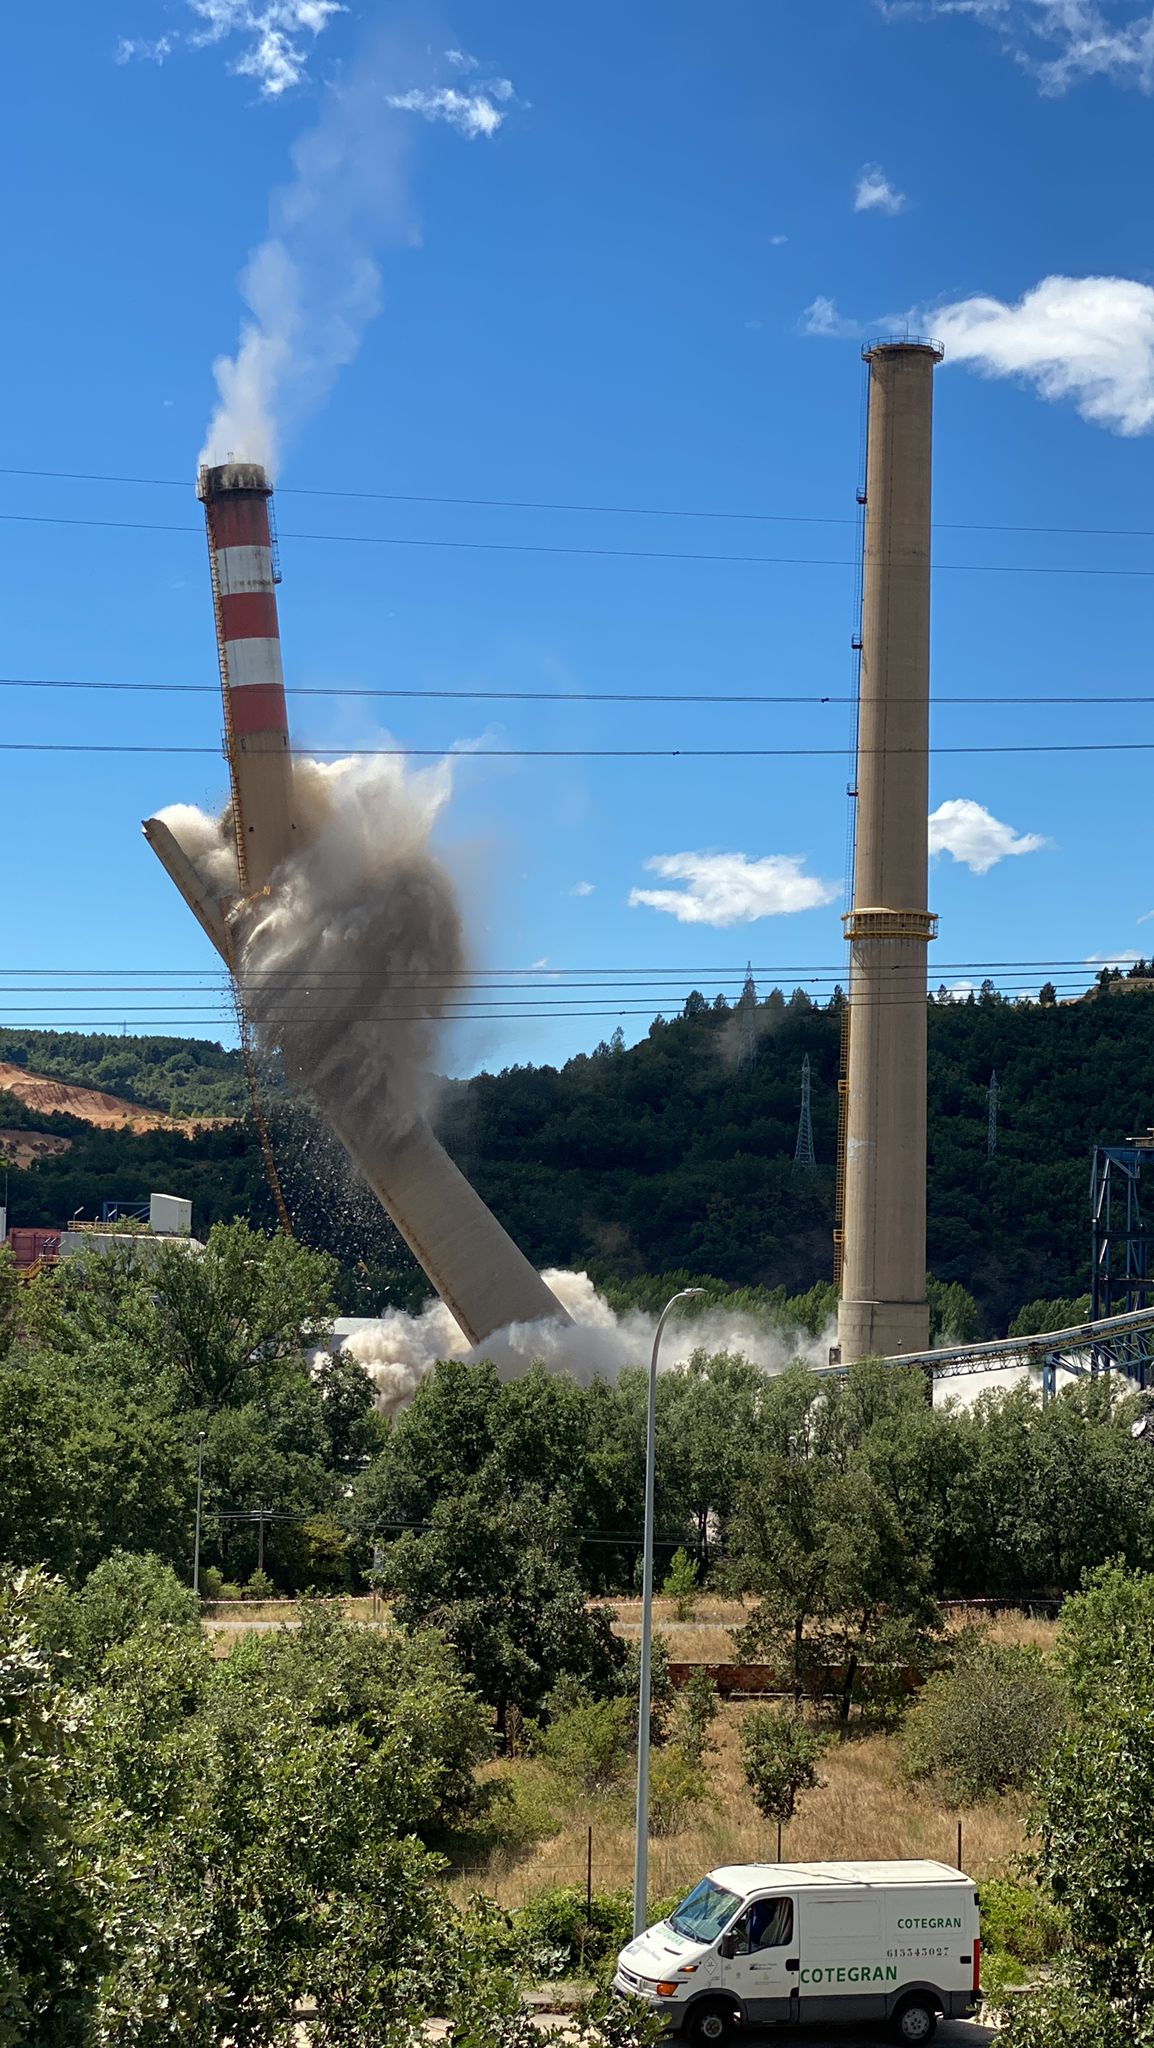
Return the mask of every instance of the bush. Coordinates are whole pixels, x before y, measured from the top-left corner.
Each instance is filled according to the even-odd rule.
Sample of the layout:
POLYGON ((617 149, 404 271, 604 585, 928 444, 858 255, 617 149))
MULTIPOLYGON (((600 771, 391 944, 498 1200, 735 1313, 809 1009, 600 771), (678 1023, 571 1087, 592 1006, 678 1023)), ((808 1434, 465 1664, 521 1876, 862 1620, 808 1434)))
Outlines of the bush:
POLYGON ((759 1708, 746 1715, 741 1728, 741 1745, 745 1775, 756 1806, 765 1818, 786 1823, 793 1818, 800 1793, 821 1784, 817 1767, 828 1738, 806 1727, 802 1721, 782 1715, 772 1708, 759 1708))
POLYGON ((585 1892, 577 1887, 557 1887, 537 1893, 514 1917, 519 1935, 548 1962, 540 1974, 556 1976, 600 1972, 614 1965, 619 1951, 632 1936, 632 1896, 628 1889, 594 1892, 588 1913, 585 1892))
POLYGON ((276 1588, 271 1578, 262 1570, 258 1568, 252 1573, 243 1590, 243 1596, 246 1600, 264 1602, 276 1598, 276 1588))
POLYGON ((557 1811, 553 1784, 545 1769, 524 1764, 514 1773, 491 1782, 488 1788, 492 1795, 487 1815, 488 1829, 493 1847, 508 1852, 530 1849, 559 1833, 563 1824, 557 1811))
POLYGON ((979 1642, 968 1644, 952 1670, 931 1676, 908 1716, 903 1736, 903 1761, 906 1774, 913 1779, 935 1776, 954 1805, 970 1805, 1028 1785, 1058 1740, 1067 1711, 1061 1684, 1041 1653, 1034 1648, 979 1642))
POLYGON ((988 1953, 983 1947, 981 1974, 983 1999, 986 2005, 996 2009, 1001 2005, 1003 1992, 1010 1987, 1020 1986, 1031 1981, 1033 1974, 1019 1958, 1005 1951, 992 1951, 988 1953))
POLYGON ((202 1566, 199 1574, 200 1596, 203 1601, 214 1602, 222 1598, 224 1590, 224 1581, 222 1571, 217 1567, 212 1565, 202 1566))
POLYGON ((141 1627, 198 1627, 199 1605, 196 1596, 180 1582, 172 1568, 150 1553, 138 1554, 118 1549, 94 1568, 77 1597, 76 1609, 83 1654, 98 1663, 109 1648, 128 1639, 141 1627))
POLYGON ((548 1761, 568 1790, 595 1796, 618 1788, 627 1780, 635 1754, 636 1707, 626 1696, 597 1701, 587 1696, 569 1697, 544 1728, 538 1729, 533 1748, 548 1761))
POLYGON ((981 1937, 984 1952, 1008 1954, 1025 1965, 1040 1965, 1057 1952, 1062 1942, 1064 1927, 1063 1916, 1035 1887, 1003 1879, 985 1881, 980 1888, 981 1937))
POLYGON ((699 1766, 702 1762, 706 1751, 715 1747, 708 1733, 719 1710, 717 1687, 703 1666, 694 1666, 685 1685, 678 1693, 674 1713, 674 1738, 688 1757, 699 1766))
POLYGON ((676 1618, 679 1623, 692 1621, 699 1588, 697 1565, 684 1548, 679 1548, 674 1554, 670 1562, 669 1570, 662 1589, 664 1596, 674 1601, 676 1618))
POLYGON ((651 1834, 656 1837, 666 1837, 677 1833, 685 1824, 692 1809, 705 1799, 707 1790, 706 1781, 699 1762, 693 1759, 676 1743, 652 1752, 650 1763, 650 1788, 649 1821, 651 1834))

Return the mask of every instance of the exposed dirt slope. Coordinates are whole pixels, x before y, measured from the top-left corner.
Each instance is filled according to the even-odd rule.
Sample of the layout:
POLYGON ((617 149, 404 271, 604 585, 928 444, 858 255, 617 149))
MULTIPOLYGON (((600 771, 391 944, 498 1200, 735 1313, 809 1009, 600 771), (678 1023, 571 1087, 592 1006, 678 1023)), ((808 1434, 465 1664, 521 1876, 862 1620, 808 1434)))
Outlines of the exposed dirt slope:
POLYGON ((25 1168, 35 1164, 44 1158, 63 1154, 71 1147, 70 1138, 29 1130, 0 1128, 0 1155, 7 1164, 19 1168, 25 1168))
POLYGON ((16 1065, 0 1062, 0 1090, 8 1091, 31 1110, 43 1113, 67 1113, 101 1128, 137 1130, 172 1129, 190 1132, 227 1120, 216 1118, 185 1119, 172 1117, 98 1090, 68 1084, 52 1078, 38 1075, 16 1065))

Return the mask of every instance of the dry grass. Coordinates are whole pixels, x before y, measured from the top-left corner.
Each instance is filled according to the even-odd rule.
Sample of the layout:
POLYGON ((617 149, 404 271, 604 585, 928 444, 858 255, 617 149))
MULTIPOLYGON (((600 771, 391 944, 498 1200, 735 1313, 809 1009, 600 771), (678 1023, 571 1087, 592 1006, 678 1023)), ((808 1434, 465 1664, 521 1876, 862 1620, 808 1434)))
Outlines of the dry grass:
MULTIPOLYGON (((659 1598, 654 1601, 654 1625, 664 1639, 672 1662, 717 1664, 735 1661, 732 1632, 742 1626, 747 1614, 741 1602, 703 1595, 694 1605, 692 1621, 678 1622, 673 1601, 659 1598)), ((608 1602, 615 1612, 614 1632, 627 1641, 637 1641, 641 1627, 641 1602, 632 1600, 608 1602)))
MULTIPOLYGON (((931 1857, 954 1863, 958 1815, 942 1806, 925 1787, 910 1788, 900 1776, 896 1743, 877 1735, 833 1747, 822 1764, 823 1785, 804 1798, 797 1818, 785 1831, 782 1856, 787 1860, 931 1857)), ((727 1708, 715 1724, 717 1751, 709 1761, 710 1803, 682 1833, 650 1844, 651 1893, 660 1898, 686 1889, 707 1870, 727 1862, 772 1859, 776 1853, 776 1826, 762 1821, 751 1801, 741 1768, 739 1737, 742 1708, 727 1708)), ((511 1907, 542 1887, 585 1884, 586 1826, 594 1828, 594 1885, 599 1888, 627 1885, 632 1879, 633 1837, 628 1797, 569 1810, 562 1816, 559 1833, 519 1854, 501 1850, 457 1884, 461 1897, 478 1888, 511 1907)), ((1025 1844, 1020 1808, 1009 1800, 971 1810, 963 1816, 965 1869, 979 1880, 1005 1865, 1025 1844)), ((545 1801, 551 1789, 546 1771, 534 1762, 495 1764, 497 1778, 518 1778, 529 1796, 545 1801)))
POLYGON ((951 1628, 958 1629, 968 1624, 979 1626, 990 1641, 1002 1644, 1035 1646, 1047 1652, 1053 1650, 1059 1627, 1058 1619, 1009 1609, 997 1610, 991 1615, 983 1615, 981 1610, 955 1608, 946 1610, 947 1621, 951 1628))

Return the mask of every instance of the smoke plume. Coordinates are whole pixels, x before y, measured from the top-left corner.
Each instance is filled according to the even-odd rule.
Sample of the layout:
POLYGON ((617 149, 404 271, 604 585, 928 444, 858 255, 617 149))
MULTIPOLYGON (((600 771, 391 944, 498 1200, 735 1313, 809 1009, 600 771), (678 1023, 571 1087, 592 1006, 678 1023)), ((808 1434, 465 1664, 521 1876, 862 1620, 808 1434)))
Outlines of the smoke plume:
MULTIPOLYGON (((493 1360, 504 1379, 517 1378, 539 1360, 551 1371, 567 1373, 585 1386, 598 1376, 613 1382, 625 1368, 649 1363, 656 1319, 638 1310, 619 1316, 598 1293, 586 1273, 550 1269, 541 1276, 573 1320, 568 1326, 553 1320, 511 1325, 471 1348, 445 1305, 433 1299, 416 1316, 393 1309, 349 1335, 341 1347, 364 1367, 376 1386, 378 1407, 388 1415, 405 1406, 438 1359, 493 1360)), ((797 1359, 810 1364, 826 1363, 831 1331, 814 1340, 807 1332, 778 1329, 757 1318, 720 1307, 667 1323, 662 1342, 662 1369, 685 1364, 695 1351, 739 1353, 772 1374, 797 1359)))
MULTIPOLYGON (((412 113, 447 122, 470 140, 493 137, 507 116, 501 103, 514 99, 510 81, 498 79, 471 85, 467 91, 434 83, 398 93, 398 82, 430 71, 429 52, 405 49, 395 24, 377 34, 355 64, 326 89, 321 118, 293 147, 293 177, 271 197, 268 235, 250 257, 238 283, 246 307, 237 350, 212 365, 219 398, 199 460, 212 466, 234 458, 260 462, 274 475, 280 446, 306 416, 322 404, 339 372, 353 361, 382 303, 381 250, 418 241, 408 196, 407 157, 416 132, 412 113)), ((439 61, 457 72, 474 64, 462 51, 447 51, 439 61)))
POLYGON ((218 464, 232 457, 258 461, 275 474, 280 440, 324 400, 338 373, 356 357, 365 331, 381 306, 381 276, 375 252, 406 235, 405 159, 409 139, 404 124, 384 108, 383 51, 329 91, 319 122, 292 149, 294 177, 271 197, 269 236, 252 254, 239 280, 246 311, 235 356, 222 356, 212 366, 219 396, 199 463, 218 464))

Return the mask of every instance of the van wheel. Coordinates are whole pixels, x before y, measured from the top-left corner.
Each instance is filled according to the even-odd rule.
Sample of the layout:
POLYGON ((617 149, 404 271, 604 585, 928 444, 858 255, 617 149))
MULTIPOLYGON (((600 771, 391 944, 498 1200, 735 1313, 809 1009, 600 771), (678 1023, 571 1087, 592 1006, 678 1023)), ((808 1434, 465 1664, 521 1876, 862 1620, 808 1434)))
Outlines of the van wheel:
POLYGON ((897 2041, 906 2044, 922 2044, 929 2042, 935 2034, 937 2026, 937 2014, 935 2006, 923 1996, 915 1994, 902 2002, 894 2015, 894 2028, 897 2041))
POLYGON ((701 2048, 724 2048, 724 2044, 732 2043, 735 2037, 737 2014, 733 2007, 721 2001, 712 2001, 696 2007, 690 2016, 687 2031, 689 2041, 701 2048))

